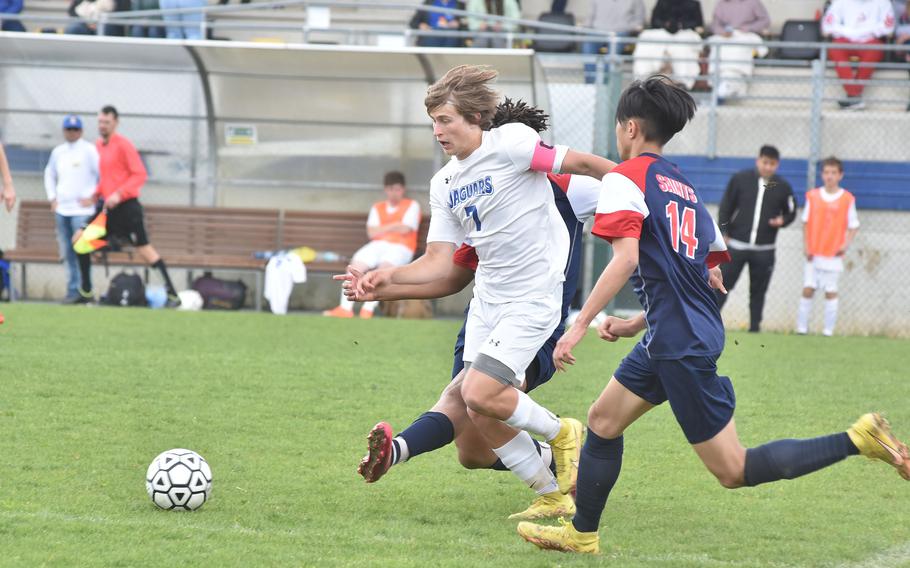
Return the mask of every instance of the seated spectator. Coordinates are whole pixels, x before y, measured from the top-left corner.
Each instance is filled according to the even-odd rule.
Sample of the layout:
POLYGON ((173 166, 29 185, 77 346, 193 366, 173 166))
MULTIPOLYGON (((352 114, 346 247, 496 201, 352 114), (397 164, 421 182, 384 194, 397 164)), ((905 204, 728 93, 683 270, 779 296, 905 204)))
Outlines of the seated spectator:
POLYGON ((98 23, 103 14, 118 11, 127 11, 131 10, 130 0, 72 0, 68 10, 69 16, 82 19, 83 21, 71 24, 66 27, 64 34, 92 35, 121 36, 125 35, 125 26, 106 24, 103 30, 98 31, 98 23))
MULTIPOLYGON (((462 28, 462 22, 459 17, 442 12, 438 12, 418 10, 411 19, 410 28, 425 31, 431 30, 456 31, 462 28)), ((460 37, 448 36, 419 36, 415 45, 423 47, 460 47, 464 44, 460 37)), ((464 2, 456 0, 424 0, 423 5, 428 6, 465 10, 464 2)))
POLYGON ((708 40, 711 47, 709 74, 714 77, 714 67, 718 61, 720 80, 718 85, 714 85, 721 99, 733 96, 746 96, 748 88, 748 80, 753 74, 753 57, 757 55, 764 58, 768 51, 762 44, 762 36, 768 32, 770 25, 770 18, 767 10, 761 0, 720 0, 715 6, 711 27, 713 34, 708 40))
POLYGON ((23 8, 23 0, 0 0, 0 31, 21 32, 26 31, 21 21, 11 16, 21 13, 23 8))
MULTIPOLYGON (((699 73, 699 57, 702 47, 699 43, 678 44, 646 43, 638 43, 635 49, 633 71, 636 79, 642 79, 659 72, 669 75, 689 89, 693 87, 699 73)), ((651 29, 644 30, 639 36, 639 40, 675 40, 700 41, 704 25, 700 3, 696 0, 658 0, 651 17, 651 29)))
MULTIPOLYGON (((588 27, 605 32, 611 32, 621 37, 629 37, 634 36, 641 32, 646 22, 645 6, 642 0, 592 0, 590 17, 587 23, 588 27)), ((583 53, 591 55, 601 53, 608 53, 610 44, 606 42, 587 42, 582 45, 583 53)), ((587 62, 585 68, 586 83, 594 83, 595 65, 587 62)), ((620 52, 624 51, 626 43, 617 43, 620 52)))
MULTIPOLYGON (((202 26, 205 16, 201 10, 189 13, 171 14, 163 15, 164 21, 172 25, 166 25, 166 37, 169 39, 180 39, 199 40, 203 39, 202 34, 202 26), (178 25, 182 23, 191 25, 178 25)), ((160 8, 164 10, 196 8, 202 8, 207 5, 207 0, 159 0, 160 8)))
MULTIPOLYGON (((910 0, 905 1, 901 0, 893 3, 894 10, 897 23, 894 34, 895 38, 895 44, 900 45, 910 46, 910 0)), ((899 53, 900 60, 905 62, 910 63, 910 51, 899 53)), ((908 104, 907 111, 910 112, 910 104, 908 104)))
MULTIPOLYGON (((165 28, 161 25, 153 26, 137 25, 130 26, 130 37, 151 38, 165 38, 165 28)), ((132 0, 132 11, 159 10, 160 8, 158 0, 132 0)), ((161 20, 161 17, 154 17, 146 16, 141 19, 150 19, 161 20)))
MULTIPOLYGON (((466 5, 469 12, 506 17, 516 19, 521 19, 521 10, 517 0, 468 0, 466 5)), ((467 17, 468 29, 475 32, 517 32, 517 24, 467 17)), ((508 48, 506 37, 475 37, 471 46, 486 48, 508 48)))
POLYGON ((833 0, 822 21, 822 32, 824 36, 831 37, 833 42, 845 47, 829 49, 828 54, 831 61, 835 62, 838 76, 843 82, 847 98, 838 102, 842 109, 859 110, 865 107, 862 97, 864 86, 853 81, 868 81, 874 73, 874 64, 883 60, 884 52, 880 50, 863 50, 850 48, 854 45, 879 45, 884 43, 885 38, 894 32, 895 20, 893 9, 890 0, 833 0), (859 63, 854 71, 851 61, 855 57, 859 63))
MULTIPOLYGON (((385 174, 383 184, 387 199, 372 205, 367 222, 367 233, 371 240, 368 244, 360 248, 353 256, 349 268, 363 273, 378 268, 407 265, 411 260, 416 250, 421 213, 419 204, 415 201, 406 198, 405 177, 401 172, 393 171, 385 174)), ((340 305, 333 309, 323 312, 324 316, 346 318, 353 317, 353 302, 347 298, 342 289, 340 305)), ((371 318, 378 302, 372 301, 364 303, 359 316, 364 319, 371 318)))

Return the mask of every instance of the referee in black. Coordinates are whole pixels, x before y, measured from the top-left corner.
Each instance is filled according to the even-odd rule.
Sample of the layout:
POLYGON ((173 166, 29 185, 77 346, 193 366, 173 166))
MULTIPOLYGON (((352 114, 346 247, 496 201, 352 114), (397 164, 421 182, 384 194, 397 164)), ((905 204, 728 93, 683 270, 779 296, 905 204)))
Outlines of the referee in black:
MULTIPOLYGON (((750 332, 759 332, 766 293, 770 282, 775 260, 775 245, 778 229, 788 226, 796 218, 796 204, 792 188, 788 182, 776 174, 780 161, 780 153, 774 146, 766 145, 761 147, 755 168, 741 171, 733 175, 728 184, 719 208, 718 222, 731 255, 731 262, 721 265, 725 287, 731 292, 745 265, 749 264, 750 288, 750 332)), ((727 297, 723 294, 717 293, 718 305, 722 309, 727 297)))

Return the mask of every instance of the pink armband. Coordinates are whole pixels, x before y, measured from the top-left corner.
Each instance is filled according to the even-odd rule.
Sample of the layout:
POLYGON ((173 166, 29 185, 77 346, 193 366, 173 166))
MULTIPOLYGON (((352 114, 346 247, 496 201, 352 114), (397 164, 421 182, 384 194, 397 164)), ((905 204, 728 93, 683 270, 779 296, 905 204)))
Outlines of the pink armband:
POLYGON ((530 165, 530 169, 534 171, 560 173, 562 162, 568 152, 568 147, 560 145, 550 146, 541 141, 535 148, 530 165))

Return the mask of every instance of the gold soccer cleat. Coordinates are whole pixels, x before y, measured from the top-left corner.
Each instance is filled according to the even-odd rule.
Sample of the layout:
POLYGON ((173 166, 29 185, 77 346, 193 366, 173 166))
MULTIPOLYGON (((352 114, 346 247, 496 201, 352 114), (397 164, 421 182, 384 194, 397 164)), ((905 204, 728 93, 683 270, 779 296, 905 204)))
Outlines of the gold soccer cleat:
POLYGON ((561 428, 558 434, 550 443, 556 465, 557 482, 561 493, 567 494, 574 491, 577 481, 578 466, 584 432, 584 427, 580 421, 572 418, 560 418, 561 428))
POLYGON ((592 554, 599 554, 599 536, 597 532, 591 532, 583 533, 576 530, 571 522, 560 519, 560 526, 548 526, 525 522, 518 523, 517 530, 520 536, 527 541, 542 549, 592 554))
POLYGON ((854 445, 859 449, 860 453, 870 459, 878 459, 896 468, 899 474, 906 480, 910 480, 910 452, 905 444, 896 439, 891 431, 890 424, 879 413, 867 413, 859 418, 847 432, 854 445))
POLYGON ((526 520, 535 520, 575 515, 575 505, 573 500, 567 495, 565 495, 558 491, 553 492, 542 495, 535 499, 529 507, 523 511, 509 516, 509 519, 526 520))

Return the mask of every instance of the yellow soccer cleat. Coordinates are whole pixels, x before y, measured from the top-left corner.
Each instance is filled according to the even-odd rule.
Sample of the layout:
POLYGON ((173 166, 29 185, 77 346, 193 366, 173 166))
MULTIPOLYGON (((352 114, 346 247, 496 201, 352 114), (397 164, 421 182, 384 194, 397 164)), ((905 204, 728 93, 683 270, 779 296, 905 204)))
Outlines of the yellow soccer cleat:
POLYGON ((536 520, 574 515, 575 511, 575 504, 571 497, 565 495, 558 491, 553 492, 542 495, 535 499, 527 509, 521 512, 510 515, 508 519, 527 520, 536 520))
POLYGON ((860 453, 870 459, 878 459, 887 463, 897 469, 899 474, 906 480, 910 480, 910 453, 907 446, 895 438, 891 431, 890 424, 879 413, 869 413, 860 417, 847 432, 854 445, 859 449, 860 453))
POLYGON ((580 421, 572 418, 560 418, 561 428, 557 436, 550 442, 556 467, 557 480, 560 492, 564 494, 573 493, 576 486, 579 460, 584 432, 584 427, 580 421))
POLYGON ((519 523, 516 529, 522 538, 540 548, 565 552, 572 552, 592 554, 599 554, 599 536, 597 532, 580 532, 576 530, 571 522, 560 519, 560 526, 548 526, 525 522, 519 523))

